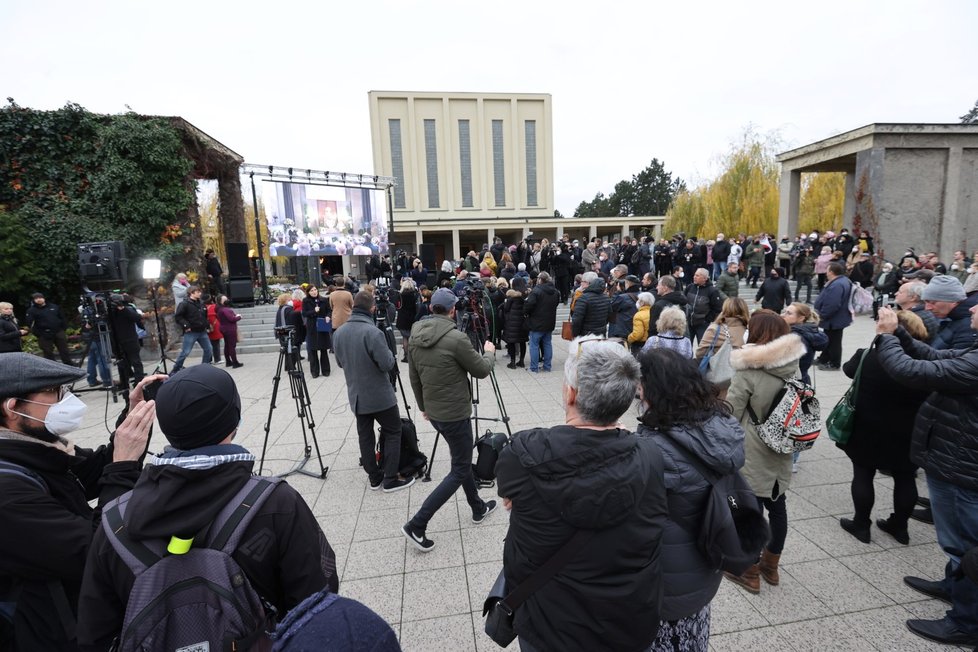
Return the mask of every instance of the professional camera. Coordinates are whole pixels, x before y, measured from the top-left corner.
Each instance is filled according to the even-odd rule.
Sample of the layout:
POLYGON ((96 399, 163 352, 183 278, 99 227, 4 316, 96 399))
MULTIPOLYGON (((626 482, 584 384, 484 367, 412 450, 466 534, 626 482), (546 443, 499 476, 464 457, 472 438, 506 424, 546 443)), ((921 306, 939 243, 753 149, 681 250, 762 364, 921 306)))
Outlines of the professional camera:
POLYGON ((528 232, 524 238, 524 242, 526 243, 528 247, 532 247, 533 244, 540 241, 540 239, 535 237, 533 232, 528 232))

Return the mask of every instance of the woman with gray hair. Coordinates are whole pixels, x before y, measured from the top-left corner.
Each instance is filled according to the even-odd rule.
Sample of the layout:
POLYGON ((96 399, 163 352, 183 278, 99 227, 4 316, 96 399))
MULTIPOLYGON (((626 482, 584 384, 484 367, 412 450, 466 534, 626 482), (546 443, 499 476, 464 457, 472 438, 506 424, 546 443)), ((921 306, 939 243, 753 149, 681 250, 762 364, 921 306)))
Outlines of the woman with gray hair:
POLYGON ((687 324, 685 312, 674 306, 665 309, 660 314, 656 322, 657 335, 650 336, 642 348, 642 352, 654 349, 671 349, 687 358, 693 358, 692 343, 686 335, 686 328, 687 324))
POLYGON ((627 342, 634 355, 638 354, 649 337, 650 327, 650 316, 651 308, 655 302, 655 296, 649 292, 642 292, 638 294, 636 302, 637 309, 632 322, 632 331, 627 338, 627 342))
POLYGON ((408 362, 408 340, 414 323, 418 317, 418 301, 419 297, 415 281, 408 276, 401 279, 400 290, 400 299, 395 320, 395 325, 402 338, 403 356, 401 362, 408 362))
POLYGON ((522 650, 581 649, 644 650, 654 641, 659 623, 661 586, 660 551, 667 510, 662 456, 654 442, 621 428, 618 421, 631 406, 639 383, 639 364, 619 342, 598 337, 575 338, 565 364, 562 397, 566 423, 550 428, 537 428, 516 433, 501 453, 496 468, 498 492, 511 515, 505 541, 503 574, 510 589, 524 582, 572 538, 573 557, 515 611, 514 625, 522 650))

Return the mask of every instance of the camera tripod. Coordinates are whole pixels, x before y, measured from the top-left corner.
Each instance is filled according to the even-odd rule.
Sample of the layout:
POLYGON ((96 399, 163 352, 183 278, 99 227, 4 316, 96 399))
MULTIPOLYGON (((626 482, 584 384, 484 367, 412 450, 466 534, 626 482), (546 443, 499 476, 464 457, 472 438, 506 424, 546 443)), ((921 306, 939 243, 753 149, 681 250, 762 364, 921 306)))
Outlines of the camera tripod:
MULTIPOLYGON (((492 337, 492 331, 485 313, 485 308, 477 290, 470 290, 467 304, 457 323, 457 328, 468 336, 474 347, 480 354, 484 352, 484 343, 492 337)), ((472 420, 472 431, 478 435, 480 421, 503 422, 508 438, 512 437, 508 416, 494 369, 488 374, 499 412, 499 417, 479 417, 480 391, 479 379, 470 376, 470 392, 473 411, 472 420)), ((431 482, 431 472, 441 432, 437 431, 426 471, 422 481, 431 482)), ((494 486, 494 481, 486 481, 476 478, 476 483, 481 487, 494 486)), ((477 442, 473 442, 473 448, 477 447, 477 442)))
POLYGON ((315 433, 315 425, 310 398, 298 348, 293 340, 295 331, 293 327, 281 328, 276 326, 275 331, 280 343, 280 352, 275 373, 268 416, 264 426, 265 433, 258 473, 262 472, 268 444, 272 417, 277 405, 278 390, 283 369, 288 376, 292 400, 294 400, 304 443, 304 451, 303 456, 292 469, 278 476, 285 477, 295 474, 301 474, 316 478, 325 479, 330 469, 323 464, 321 453, 315 433), (312 449, 309 442, 310 436, 315 450, 320 469, 319 473, 309 471, 304 468, 311 457, 312 449))

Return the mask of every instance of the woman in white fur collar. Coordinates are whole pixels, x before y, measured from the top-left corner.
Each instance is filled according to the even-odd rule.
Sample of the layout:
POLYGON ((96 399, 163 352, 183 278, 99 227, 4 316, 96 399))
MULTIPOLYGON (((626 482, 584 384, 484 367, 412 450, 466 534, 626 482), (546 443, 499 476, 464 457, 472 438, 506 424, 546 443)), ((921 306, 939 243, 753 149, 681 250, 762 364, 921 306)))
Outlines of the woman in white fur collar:
POLYGON ((748 338, 745 347, 731 352, 731 366, 736 370, 727 397, 734 417, 739 419, 745 432, 745 463, 741 472, 756 496, 762 508, 767 510, 771 528, 771 540, 762 552, 760 561, 739 577, 727 574, 727 578, 753 593, 759 593, 761 575, 771 586, 779 583, 778 565, 787 533, 786 489, 790 486, 792 455, 777 453, 761 441, 749 413, 748 406, 761 418, 766 417, 777 394, 784 386, 784 380, 798 375, 800 358, 806 354, 806 348, 800 337, 792 333, 787 323, 776 313, 762 309, 753 314, 748 325, 748 338))

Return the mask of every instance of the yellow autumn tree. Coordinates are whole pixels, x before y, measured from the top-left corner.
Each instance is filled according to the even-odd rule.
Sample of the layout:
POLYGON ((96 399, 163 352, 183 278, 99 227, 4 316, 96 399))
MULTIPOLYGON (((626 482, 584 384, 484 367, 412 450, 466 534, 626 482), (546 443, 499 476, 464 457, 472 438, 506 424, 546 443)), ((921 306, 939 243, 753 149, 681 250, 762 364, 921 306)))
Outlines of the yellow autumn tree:
POLYGON ((822 173, 802 174, 799 212, 799 227, 801 232, 807 233, 815 230, 822 232, 829 230, 837 231, 842 228, 845 196, 845 172, 826 172, 822 173))
POLYGON ((721 172, 715 179, 677 196, 668 212, 666 228, 668 233, 682 232, 703 237, 711 237, 718 232, 755 234, 763 231, 772 233, 776 230, 778 213, 778 166, 774 157, 774 145, 769 138, 767 143, 749 130, 739 145, 721 159, 721 172))

